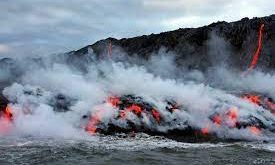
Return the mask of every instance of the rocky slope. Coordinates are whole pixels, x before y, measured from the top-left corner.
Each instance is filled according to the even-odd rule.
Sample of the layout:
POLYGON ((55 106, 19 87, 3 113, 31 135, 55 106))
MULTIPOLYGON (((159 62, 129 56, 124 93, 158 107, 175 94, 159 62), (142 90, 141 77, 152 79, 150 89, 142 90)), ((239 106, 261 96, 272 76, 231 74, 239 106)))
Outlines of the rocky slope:
MULTIPOLYGON (((257 49, 258 31, 261 25, 264 24, 263 43, 263 47, 257 68, 266 69, 275 69, 275 15, 265 17, 249 19, 245 18, 239 21, 229 23, 224 21, 210 24, 210 25, 197 28, 186 28, 173 31, 165 32, 158 34, 145 35, 127 39, 125 38, 122 39, 108 38, 87 46, 78 50, 66 53, 62 56, 69 64, 76 65, 81 69, 84 70, 86 65, 95 58, 90 56, 92 51, 99 58, 107 55, 110 48, 110 43, 113 50, 113 56, 117 56, 114 50, 120 49, 118 50, 127 54, 127 56, 137 56, 141 58, 148 59, 152 53, 157 53, 161 48, 165 48, 166 52, 170 51, 174 53, 176 57, 176 61, 178 65, 189 69, 196 69, 203 71, 216 64, 212 63, 223 59, 225 53, 230 60, 228 61, 231 66, 243 70, 247 68, 252 59, 251 58, 257 49), (213 58, 212 54, 217 54, 213 58)), ((15 80, 23 74, 23 67, 25 67, 28 62, 33 63, 37 63, 38 66, 44 66, 43 60, 39 59, 28 59, 24 61, 24 66, 19 62, 9 58, 0 59, 0 68, 5 74, 2 78, 0 84, 1 91, 6 86, 15 80)))
MULTIPOLYGON (((70 52, 71 58, 82 57, 91 50, 98 55, 107 54, 108 49, 110 42, 113 47, 119 47, 129 55, 136 55, 145 59, 153 53, 156 52, 163 47, 168 51, 173 51, 176 55, 176 60, 179 65, 183 65, 188 68, 203 70, 213 65, 210 55, 214 53, 219 54, 228 53, 229 55, 231 65, 238 68, 247 68, 247 66, 250 62, 251 58, 257 49, 258 31, 261 25, 264 24, 263 47, 259 61, 259 66, 266 68, 275 68, 275 58, 274 54, 275 50, 275 14, 267 17, 249 19, 245 18, 239 21, 229 23, 227 22, 219 22, 210 24, 210 25, 197 28, 186 28, 158 34, 145 35, 128 39, 124 38, 119 40, 114 38, 109 38, 102 40, 78 50, 70 52), (219 45, 221 40, 225 45, 219 45), (229 50, 225 53, 224 47, 229 50), (220 50, 214 50, 220 46, 220 50), (213 42, 216 37, 218 40, 213 42)), ((222 57, 214 57, 217 58, 224 58, 222 57)))
MULTIPOLYGON (((144 132, 169 136, 174 139, 180 137, 187 138, 182 141, 196 141, 199 134, 205 140, 205 135, 209 135, 209 130, 215 131, 207 140, 217 137, 240 139, 230 134, 226 137, 223 131, 233 132, 237 130, 242 135, 247 131, 257 136, 262 133, 275 131, 274 119, 275 105, 273 92, 268 90, 275 88, 269 83, 274 81, 268 78, 267 88, 261 88, 265 86, 261 81, 258 85, 253 84, 252 88, 247 88, 237 84, 233 88, 226 89, 223 80, 224 76, 214 85, 209 80, 217 75, 213 70, 222 65, 222 69, 239 70, 237 78, 246 78, 246 76, 241 76, 253 61, 258 69, 274 71, 275 65, 275 59, 273 55, 275 51, 275 15, 266 17, 249 19, 245 18, 239 21, 230 23, 224 22, 217 22, 204 27, 180 29, 173 31, 125 39, 119 39, 110 38, 96 42, 79 50, 53 56, 30 58, 22 60, 6 58, 0 60, 0 116, 7 116, 11 119, 7 104, 11 103, 30 108, 32 103, 34 107, 38 105, 45 105, 57 113, 71 111, 79 103, 86 106, 92 102, 93 98, 98 99, 97 93, 104 92, 110 97, 104 101, 104 93, 100 99, 103 103, 97 103, 94 109, 89 107, 85 108, 94 111, 79 115, 84 125, 80 127, 93 134, 99 132, 110 134, 118 132, 144 132), (149 67, 152 55, 161 56, 175 56, 176 70, 168 71, 168 75, 175 74, 171 79, 178 78, 190 81, 183 76, 195 70, 204 77, 200 81, 206 85, 188 84, 178 84, 174 81, 164 81, 161 76, 157 74, 157 81, 144 91, 155 89, 149 94, 149 98, 138 91, 138 84, 126 91, 122 89, 126 88, 133 75, 140 74, 132 80, 133 85, 139 77, 141 83, 154 80, 149 67), (145 64, 138 70, 130 70, 136 68, 119 67, 116 60, 125 60, 125 66, 132 62, 136 64, 145 64), (106 106, 114 110, 113 115, 109 116, 108 122, 104 121, 106 106), (120 92, 109 87, 120 84, 126 82, 120 92), (193 112, 201 112, 201 107, 207 107, 204 116, 193 112), (193 101, 202 102, 202 106, 198 108, 193 101), (165 90, 160 93, 161 89, 167 87, 173 88, 175 90, 165 90), (254 61, 255 54, 259 54, 259 60, 254 61), (196 118, 202 118, 203 123, 197 122, 196 118), (155 100, 162 94, 166 97, 155 100), (148 73, 143 71, 143 67, 148 69, 148 73), (252 92, 244 96, 246 90, 252 92), (1 93, 5 87, 4 93, 7 99, 1 93), (95 88, 89 90, 93 83, 95 88), (249 106, 257 107, 255 111, 249 106), (185 73, 177 75, 177 71, 185 73), (96 110, 97 106, 101 106, 100 110, 96 110), (114 63, 118 65, 110 68, 114 63), (202 95, 207 96, 204 101, 202 95), (261 91, 252 91, 256 88, 261 91), (123 127, 123 123, 129 127, 123 127), (87 89, 87 96, 84 96, 87 89), (75 89, 70 92, 70 88, 75 89), (186 109, 184 99, 186 99, 186 109), (43 87, 47 88, 44 92, 43 87), (144 79, 147 74, 148 78, 144 79), (117 74, 115 78, 113 74, 117 74)), ((155 70, 168 69, 161 62, 157 62, 155 70)), ((235 81, 233 75, 227 83, 235 81)), ((79 106, 78 112, 86 109, 79 106)), ((253 78, 253 83, 258 78, 253 78)))

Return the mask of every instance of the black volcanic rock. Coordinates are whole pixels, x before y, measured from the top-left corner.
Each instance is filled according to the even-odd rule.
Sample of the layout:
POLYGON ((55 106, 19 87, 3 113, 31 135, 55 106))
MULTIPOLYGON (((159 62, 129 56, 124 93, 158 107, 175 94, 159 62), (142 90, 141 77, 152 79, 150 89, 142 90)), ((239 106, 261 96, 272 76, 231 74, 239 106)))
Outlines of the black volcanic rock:
MULTIPOLYGON (((258 67, 262 69, 275 69, 275 39, 275 15, 267 16, 267 17, 248 19, 250 18, 244 18, 238 21, 229 23, 223 21, 210 24, 210 25, 197 28, 181 28, 177 30, 156 34, 146 35, 130 38, 117 39, 113 38, 104 39, 75 51, 73 51, 60 55, 68 63, 73 66, 77 66, 77 68, 85 71, 86 67, 96 58, 106 57, 108 54, 108 50, 111 43, 113 49, 117 49, 121 52, 126 54, 130 57, 133 56, 137 56, 144 59, 148 59, 153 53, 157 53, 161 48, 165 48, 166 52, 172 51, 176 56, 175 60, 176 60, 178 66, 190 69, 196 69, 201 71, 205 71, 217 62, 214 60, 222 59, 224 54, 228 54, 229 62, 230 67, 243 70, 247 68, 257 48, 258 38, 258 31, 262 23, 265 24, 263 39, 263 47, 259 61, 258 67), (209 46, 210 42, 217 37, 223 39, 229 50, 224 50, 224 52, 217 52, 222 57, 211 57, 214 49, 219 49, 221 43, 218 42, 209 46)), ((0 67, 10 71, 14 75, 21 75, 20 69, 14 69, 16 62, 13 62, 11 59, 5 58, 0 60, 0 67)), ((113 51, 113 56, 116 56, 117 51, 113 51)))
MULTIPOLYGON (((210 24, 210 25, 197 28, 186 28, 157 34, 145 35, 126 39, 126 38, 121 39, 109 38, 102 40, 78 50, 59 55, 53 61, 57 61, 61 59, 83 71, 84 71, 95 58, 99 58, 106 57, 108 53, 108 49, 111 42, 113 50, 119 48, 120 51, 125 53, 129 56, 137 56, 144 59, 148 59, 152 53, 157 53, 161 48, 165 48, 168 51, 172 51, 176 56, 175 58, 178 66, 190 69, 197 69, 201 71, 205 71, 214 64, 218 58, 211 57, 211 51, 219 48, 218 42, 209 46, 209 43, 213 37, 218 37, 224 39, 230 51, 218 52, 223 59, 223 53, 228 53, 230 58, 229 66, 243 70, 247 68, 252 56, 255 52, 257 47, 258 33, 261 24, 265 24, 263 39, 263 47, 259 61, 258 67, 262 69, 275 69, 275 15, 267 16, 267 17, 248 19, 250 18, 244 18, 238 21, 229 23, 223 21, 210 24)), ((0 90, 7 86, 21 76, 26 69, 25 66, 32 66, 31 64, 35 63, 39 67, 43 67, 46 65, 43 60, 38 58, 25 60, 24 65, 22 65, 20 61, 9 58, 0 59, 0 68, 6 75, 1 75, 0 90)), ((113 52, 113 56, 116 56, 116 52, 113 52)))
MULTIPOLYGON (((224 39, 230 49, 229 56, 230 60, 229 67, 245 70, 247 68, 252 56, 255 52, 257 47, 258 31, 261 24, 265 24, 263 39, 263 47, 259 61, 258 67, 262 69, 275 69, 275 14, 267 17, 248 19, 249 18, 244 18, 238 21, 229 23, 223 21, 210 24, 210 25, 197 28, 187 28, 156 34, 146 35, 125 39, 108 38, 87 46, 78 50, 59 55, 53 61, 64 60, 71 65, 76 67, 84 72, 88 65, 96 58, 106 57, 108 53, 108 49, 111 42, 113 50, 119 48, 120 51, 125 53, 129 56, 137 56, 144 59, 148 59, 152 53, 157 53, 161 48, 165 48, 168 51, 172 51, 176 56, 175 58, 178 66, 190 69, 196 69, 201 71, 205 71, 214 64, 218 58, 211 57, 211 50, 214 50, 220 46, 216 43, 210 47, 209 46, 212 36, 224 39)), ((0 59, 0 69, 6 74, 0 78, 0 90, 9 85, 22 75, 26 68, 21 67, 30 66, 34 63, 39 67, 44 67, 45 65, 42 59, 37 58, 33 59, 26 59, 23 66, 22 66, 20 61, 9 58, 0 59)), ((224 52, 219 52, 223 58, 222 54, 227 53, 225 49, 224 52)), ((116 56, 115 51, 112 56, 116 56)))
POLYGON ((210 24, 210 25, 197 28, 188 28, 157 34, 145 35, 137 37, 125 39, 126 38, 120 39, 108 38, 97 42, 92 45, 87 46, 79 50, 68 53, 69 55, 76 56, 79 58, 88 58, 84 56, 91 50, 99 56, 107 54, 109 45, 111 42, 113 47, 119 47, 130 56, 135 55, 147 59, 152 53, 156 53, 160 48, 164 47, 168 51, 173 51, 176 55, 177 64, 184 67, 194 69, 204 70, 212 65, 210 61, 211 59, 211 53, 209 53, 209 46, 207 43, 211 40, 211 36, 214 35, 223 38, 228 43, 231 50, 230 53, 231 65, 238 68, 247 68, 247 66, 251 60, 246 60, 247 56, 252 56, 256 50, 257 47, 258 33, 261 24, 265 24, 263 44, 263 48, 260 60, 259 65, 265 68, 275 68, 275 59, 274 55, 275 51, 275 14, 267 17, 249 19, 245 18, 239 21, 229 23, 225 22, 219 22, 210 24))
POLYGON ((0 95, 0 112, 4 111, 6 107, 9 102, 1 93, 0 95))

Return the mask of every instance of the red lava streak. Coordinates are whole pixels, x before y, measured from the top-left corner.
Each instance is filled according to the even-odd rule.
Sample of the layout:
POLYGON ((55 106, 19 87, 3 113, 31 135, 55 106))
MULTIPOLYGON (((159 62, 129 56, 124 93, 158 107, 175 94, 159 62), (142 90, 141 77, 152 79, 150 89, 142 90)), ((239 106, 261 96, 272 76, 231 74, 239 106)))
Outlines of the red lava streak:
POLYGON ((157 122, 160 122, 160 115, 158 111, 154 109, 152 109, 152 114, 154 118, 155 118, 157 122))
POLYGON ((252 62, 251 62, 247 71, 248 72, 254 69, 256 66, 258 62, 262 48, 263 34, 264 29, 265 25, 263 24, 261 24, 258 34, 258 46, 256 51, 253 57, 252 62))
POLYGON ((108 55, 110 59, 112 56, 112 42, 110 42, 108 48, 108 55))
MULTIPOLYGON (((147 107, 146 108, 145 103, 137 103, 129 102, 129 104, 127 104, 129 98, 125 100, 125 98, 115 96, 111 96, 107 98, 106 103, 110 104, 114 109, 115 110, 119 112, 117 118, 123 120, 128 120, 127 117, 129 113, 131 113, 139 118, 147 117, 148 118, 150 117, 150 113, 156 122, 160 123, 162 119, 160 114, 158 110, 155 108, 149 106, 147 107)), ((96 133, 98 129, 99 124, 102 122, 102 118, 104 117, 105 111, 103 110, 98 110, 90 116, 89 120, 86 126, 86 131, 92 134, 96 133)))
POLYGON ((214 125, 215 124, 218 126, 220 126, 222 122, 222 119, 220 115, 215 115, 213 118, 214 125))
POLYGON ((207 128, 202 128, 201 131, 203 135, 208 135, 209 133, 209 129, 207 128))
POLYGON ((13 117, 11 108, 8 105, 3 112, 2 117, 1 115, 0 126, 0 134, 5 134, 9 132, 10 131, 11 123, 13 117))
POLYGON ((256 95, 246 95, 241 98, 251 103, 259 106, 261 103, 261 101, 260 96, 256 95))
POLYGON ((86 127, 86 130, 88 133, 95 134, 97 129, 97 125, 101 122, 102 116, 103 116, 105 112, 104 110, 100 110, 98 111, 94 114, 93 114, 86 127))
POLYGON ((250 126, 252 127, 249 127, 250 132, 254 134, 255 135, 259 136, 261 134, 261 130, 258 128, 254 126, 250 126))
POLYGON ((5 118, 10 121, 12 120, 12 115, 13 117, 12 112, 12 111, 10 107, 8 106, 7 106, 4 112, 5 114, 5 118))
POLYGON ((131 106, 127 108, 127 111, 133 112, 137 115, 141 115, 142 111, 141 107, 137 105, 134 104, 132 105, 131 106))
POLYGON ((120 102, 120 101, 119 97, 109 97, 107 100, 107 102, 111 104, 112 106, 117 107, 120 102))
MULTIPOLYGON (((113 110, 118 113, 111 114, 115 120, 121 120, 127 122, 125 123, 134 124, 128 116, 130 114, 135 116, 140 119, 145 118, 151 120, 155 124, 160 125, 165 122, 165 118, 161 112, 154 106, 150 104, 145 102, 140 97, 136 97, 129 95, 124 96, 112 96, 108 97, 105 103, 113 107, 113 110)), ((195 130, 195 133, 199 133, 204 136, 207 136, 211 134, 216 130, 225 128, 234 129, 246 129, 252 134, 259 136, 262 134, 261 126, 256 123, 250 123, 246 125, 246 123, 242 123, 242 118, 239 114, 239 107, 229 107, 226 112, 218 113, 218 112, 208 117, 212 122, 207 121, 206 125, 203 125, 199 130, 195 130)), ((102 109, 98 110, 91 115, 88 122, 86 126, 86 131, 92 135, 98 132, 104 131, 104 125, 101 125, 106 114, 106 110, 102 109)), ((253 104, 269 108, 270 112, 274 112, 275 108, 275 104, 271 98, 264 96, 253 94, 245 94, 241 96, 241 98, 253 104)), ((167 102, 165 109, 171 113, 173 113, 175 109, 179 109, 179 106, 175 103, 167 102)), ((10 114, 11 114, 9 109, 7 107, 6 114, 10 114)), ((143 127, 144 125, 142 122, 141 124, 143 127)), ((8 115, 6 116, 12 116, 8 115)))
POLYGON ((228 126, 232 127, 236 127, 236 125, 238 117, 238 109, 235 107, 231 107, 233 108, 230 108, 227 114, 227 118, 229 122, 228 121, 228 126))
POLYGON ((232 107, 231 109, 230 107, 228 114, 228 118, 231 120, 236 120, 238 117, 238 109, 236 107, 232 107))

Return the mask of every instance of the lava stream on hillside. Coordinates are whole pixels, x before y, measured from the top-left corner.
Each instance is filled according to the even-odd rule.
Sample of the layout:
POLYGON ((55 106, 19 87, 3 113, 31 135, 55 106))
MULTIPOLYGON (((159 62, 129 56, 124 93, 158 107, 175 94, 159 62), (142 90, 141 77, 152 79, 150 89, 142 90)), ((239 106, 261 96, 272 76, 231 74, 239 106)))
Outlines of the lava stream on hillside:
POLYGON ((189 70, 185 68, 177 68, 173 57, 160 55, 154 56, 140 64, 135 57, 128 57, 122 60, 116 60, 117 52, 112 50, 112 42, 107 46, 108 54, 98 59, 93 59, 94 54, 88 54, 91 58, 84 71, 80 69, 84 64, 77 68, 68 64, 63 58, 44 59, 34 60, 26 64, 19 63, 20 69, 24 67, 17 78, 4 87, 0 102, 0 135, 10 134, 45 136, 51 136, 72 137, 86 135, 90 137, 107 134, 126 133, 134 136, 137 131, 153 135, 159 135, 181 141, 199 142, 203 141, 254 140, 273 140, 275 133, 275 88, 274 83, 275 75, 256 70, 263 45, 264 23, 259 30, 257 50, 244 76, 242 71, 237 72, 233 69, 220 67, 215 68, 224 72, 220 75, 211 72, 213 79, 209 80, 206 73, 196 70, 189 70), (214 86, 216 82, 222 82, 222 86, 214 86))

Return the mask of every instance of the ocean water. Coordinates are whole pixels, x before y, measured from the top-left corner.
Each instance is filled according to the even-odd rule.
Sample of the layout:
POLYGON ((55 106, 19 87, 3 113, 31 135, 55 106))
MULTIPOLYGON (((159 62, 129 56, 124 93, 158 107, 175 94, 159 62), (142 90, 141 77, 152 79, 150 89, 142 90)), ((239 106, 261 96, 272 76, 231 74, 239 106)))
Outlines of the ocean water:
POLYGON ((165 164, 169 165, 178 164, 198 165, 205 164, 225 165, 246 164, 261 164, 266 165, 271 164, 275 164, 275 143, 273 142, 264 143, 260 142, 247 142, 225 143, 188 143, 178 142, 158 136, 151 136, 144 134, 137 134, 134 136, 121 135, 105 136, 96 136, 88 138, 71 139, 53 138, 29 137, 8 136, 0 138, 0 164, 55 164, 59 165, 92 164, 134 164, 138 165, 145 164, 165 164))

